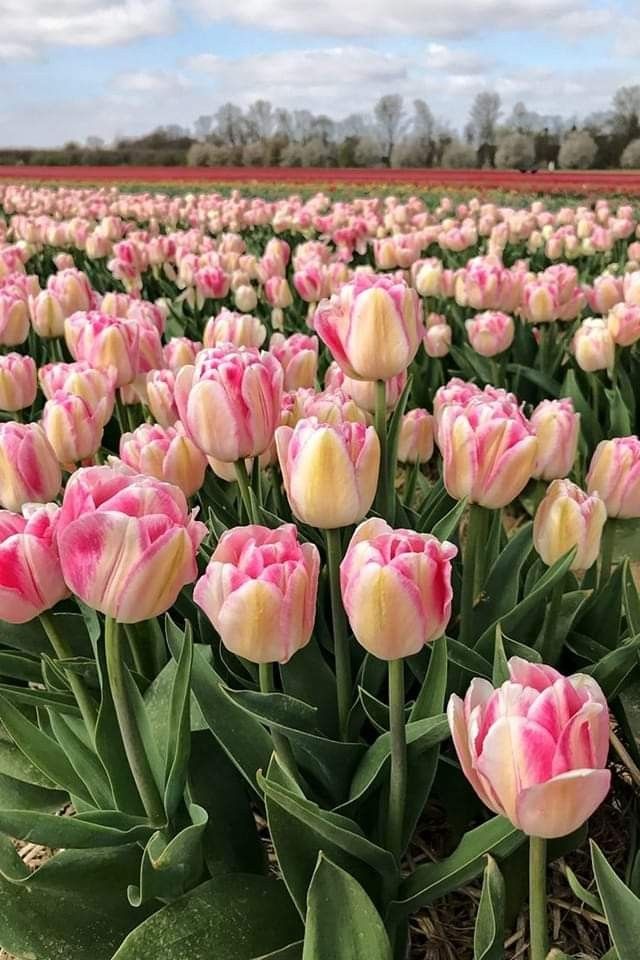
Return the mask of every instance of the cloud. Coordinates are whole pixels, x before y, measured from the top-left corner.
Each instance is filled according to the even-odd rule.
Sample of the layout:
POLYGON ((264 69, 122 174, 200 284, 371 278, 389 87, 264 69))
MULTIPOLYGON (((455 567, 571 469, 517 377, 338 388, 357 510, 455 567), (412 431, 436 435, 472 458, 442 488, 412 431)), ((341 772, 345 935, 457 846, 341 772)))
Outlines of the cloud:
POLYGON ((439 43, 433 42, 427 45, 425 65, 427 69, 442 71, 455 74, 485 74, 492 63, 489 59, 466 49, 452 48, 439 43))

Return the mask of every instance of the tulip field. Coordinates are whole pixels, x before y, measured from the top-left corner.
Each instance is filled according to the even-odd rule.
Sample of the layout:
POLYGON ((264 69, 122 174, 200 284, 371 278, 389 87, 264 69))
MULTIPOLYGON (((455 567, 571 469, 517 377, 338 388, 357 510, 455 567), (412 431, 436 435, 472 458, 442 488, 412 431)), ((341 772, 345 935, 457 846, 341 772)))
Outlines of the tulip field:
POLYGON ((498 203, 452 196, 266 197, 229 192, 131 192, 115 188, 2 183, 0 204, 0 957, 35 960, 637 960, 640 924, 640 207, 611 199, 498 203))

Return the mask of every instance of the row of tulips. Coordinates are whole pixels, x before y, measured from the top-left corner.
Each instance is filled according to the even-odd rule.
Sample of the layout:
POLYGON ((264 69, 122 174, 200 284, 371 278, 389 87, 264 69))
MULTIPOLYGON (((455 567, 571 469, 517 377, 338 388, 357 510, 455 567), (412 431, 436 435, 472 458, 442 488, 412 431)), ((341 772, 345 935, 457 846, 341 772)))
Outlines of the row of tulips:
MULTIPOLYGON (((532 960, 547 957, 546 864, 585 842, 586 824, 610 792, 609 743, 634 777, 640 597, 628 564, 640 502, 640 441, 631 433, 635 419, 633 209, 504 211, 471 202, 464 210, 379 199, 332 205, 326 197, 271 204, 235 196, 131 197, 112 191, 52 191, 3 186, 1 200, 8 216, 1 296, 11 352, 0 358, 0 734, 0 944, 17 956, 109 960, 220 956, 222 960, 404 958, 409 950, 409 917, 421 908, 483 875, 474 960, 503 957, 510 916, 504 890, 522 870, 521 851, 529 840, 529 947, 532 960), (615 233, 616 252, 631 269, 597 277, 587 291, 572 267, 505 266, 509 251, 549 228, 588 240, 605 256, 603 230, 615 233), (612 343, 605 376, 590 371, 580 342, 604 310, 612 343), (432 842, 422 815, 436 804, 447 816, 449 839, 434 861, 416 862, 415 835, 432 842), (15 838, 59 851, 31 875, 16 857, 15 838), (477 253, 481 237, 489 253, 452 268, 423 254, 436 242, 446 254, 477 253), (255 811, 266 821, 278 865, 277 876, 266 864, 255 811), (305 286, 297 273, 330 267, 335 288, 305 286), (243 285, 256 296, 244 313, 229 309, 243 285), (293 245, 272 232, 321 236, 293 245), (259 258, 246 250, 263 235, 267 240, 259 258), (476 237, 461 247, 455 231, 476 237)), ((595 892, 571 880, 573 893, 607 918, 618 960, 631 960, 638 914, 632 845, 625 887, 594 846, 595 892)))

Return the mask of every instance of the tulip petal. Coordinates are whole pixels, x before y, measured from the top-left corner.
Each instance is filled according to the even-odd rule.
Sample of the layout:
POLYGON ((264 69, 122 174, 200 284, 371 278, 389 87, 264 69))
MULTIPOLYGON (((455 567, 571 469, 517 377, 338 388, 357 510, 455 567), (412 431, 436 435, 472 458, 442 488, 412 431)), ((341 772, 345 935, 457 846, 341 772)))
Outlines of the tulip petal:
POLYGON ((591 816, 604 800, 610 788, 611 774, 608 769, 592 770, 574 770, 560 775, 544 783, 537 784, 523 790, 517 798, 516 813, 514 823, 527 834, 541 838, 550 839, 566 836, 582 825, 591 816))

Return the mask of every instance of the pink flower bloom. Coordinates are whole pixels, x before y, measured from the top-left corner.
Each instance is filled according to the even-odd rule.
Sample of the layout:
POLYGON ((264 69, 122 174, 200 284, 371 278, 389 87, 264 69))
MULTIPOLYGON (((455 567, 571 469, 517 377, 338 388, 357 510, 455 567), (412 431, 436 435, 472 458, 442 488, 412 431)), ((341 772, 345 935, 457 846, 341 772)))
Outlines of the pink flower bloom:
POLYGON ((537 458, 532 476, 546 480, 551 480, 568 476, 572 469, 576 455, 579 436, 580 415, 575 412, 571 399, 566 398, 559 400, 543 400, 535 409, 530 418, 530 423, 538 442, 537 458))
POLYGON ((359 525, 354 534, 340 568, 342 597, 349 620, 357 640, 369 652, 382 660, 393 660, 418 653, 424 645, 442 635, 450 618, 453 593, 451 585, 451 561, 457 554, 457 548, 448 542, 441 543, 433 536, 403 529, 393 530, 384 520, 372 518, 359 525))
POLYGON ((224 309, 218 315, 209 319, 204 330, 203 341, 205 348, 211 348, 224 343, 232 343, 235 347, 261 347, 268 335, 265 327, 258 318, 249 314, 237 313, 224 309))
POLYGON ((42 414, 42 426, 59 462, 64 465, 72 465, 93 456, 100 447, 102 439, 105 420, 105 408, 108 403, 106 398, 93 407, 79 395, 58 391, 46 402, 42 414))
POLYGON ((47 399, 51 399, 57 392, 72 394, 82 397, 93 411, 101 407, 105 425, 111 417, 115 402, 115 391, 116 369, 112 367, 105 370, 94 368, 85 362, 75 362, 73 363, 52 363, 41 367, 38 372, 41 389, 47 399))
POLYGON ((587 476, 587 489, 589 493, 598 494, 604 501, 609 517, 630 518, 640 517, 640 440, 635 436, 631 436, 599 442, 593 455, 587 476))
POLYGON ((163 355, 165 364, 170 370, 175 371, 186 365, 193 364, 198 353, 202 348, 202 343, 193 341, 186 337, 172 337, 163 349, 163 355))
POLYGON ((513 340, 515 331, 513 320, 509 315, 498 311, 488 311, 477 314, 466 322, 466 328, 470 343, 474 350, 483 357, 490 357, 502 353, 510 347, 513 340))
POLYGON ((605 798, 610 786, 610 772, 605 769, 608 754, 609 720, 606 700, 598 685, 591 677, 579 674, 566 678, 551 667, 512 658, 509 662, 510 679, 496 690, 487 680, 473 679, 463 702, 455 693, 449 701, 448 716, 455 747, 465 775, 482 802, 494 812, 505 816, 518 828, 529 835, 549 839, 565 836, 580 827, 595 811, 605 798))
POLYGON ((570 481, 556 478, 550 485, 546 494, 538 506, 534 519, 533 532, 534 545, 543 562, 550 566, 576 546, 577 550, 571 569, 581 571, 589 569, 598 558, 602 533, 607 517, 606 505, 597 494, 588 495, 570 481))
POLYGON ((298 333, 287 337, 279 333, 274 333, 270 339, 269 350, 278 360, 282 364, 284 375, 284 389, 290 391, 314 386, 317 371, 318 357, 318 337, 298 333))
POLYGON ((34 360, 29 356, 16 353, 10 353, 0 357, 0 409, 10 412, 18 411, 32 405, 35 399, 37 391, 36 366, 34 360))
POLYGON ((173 426, 179 418, 177 407, 175 401, 175 374, 171 369, 151 370, 147 375, 146 389, 147 404, 152 415, 159 424, 164 427, 173 426))
POLYGON ((428 356, 432 358, 441 358, 449 354, 452 341, 452 331, 450 326, 445 322, 440 324, 432 324, 425 329, 423 339, 425 350, 428 356))
POLYGON ((54 503, 41 507, 25 509, 25 516, 0 509, 0 619, 15 624, 25 623, 52 607, 69 594, 62 575, 55 535, 59 509, 54 503))
POLYGON ((58 495, 61 485, 61 472, 57 458, 41 426, 35 423, 27 424, 9 422, 0 424, 0 505, 15 512, 19 511, 24 504, 34 502, 44 503, 52 500, 58 495))
POLYGON ((586 318, 573 336, 573 349, 576 360, 581 369, 587 372, 594 372, 599 370, 612 369, 615 361, 615 346, 613 337, 605 321, 601 318, 586 318))
POLYGON ((623 347, 631 346, 640 339, 640 304, 617 303, 610 311, 607 318, 607 326, 610 334, 616 344, 623 347))
POLYGON ((316 614, 316 600, 320 561, 317 548, 311 544, 298 542, 296 526, 289 524, 273 530, 256 525, 231 529, 222 535, 205 573, 194 588, 194 600, 204 611, 218 632, 225 646, 234 653, 255 663, 286 662, 310 641, 316 614))
POLYGON ((115 372, 115 385, 119 387, 132 383, 137 375, 140 349, 140 325, 133 321, 91 311, 89 312, 78 312, 66 319, 65 326, 65 338, 72 356, 79 361, 85 361, 93 367, 109 372, 111 367, 115 372))
MULTIPOLYGON (((376 382, 353 379, 344 375, 341 389, 357 403, 360 408, 374 415, 376 407, 376 382)), ((402 371, 401 373, 385 381, 385 403, 387 411, 394 410, 407 383, 407 371, 402 371)))
POLYGON ((425 463, 432 457, 434 446, 434 425, 432 415, 422 408, 416 408, 405 414, 401 423, 398 445, 398 460, 402 463, 425 463))
POLYGON ((176 485, 182 490, 186 497, 190 497, 200 489, 203 483, 207 462, 205 456, 185 434, 180 424, 177 429, 171 426, 165 427, 144 423, 131 433, 126 433, 121 436, 119 449, 120 459, 137 473, 144 474, 176 485))

